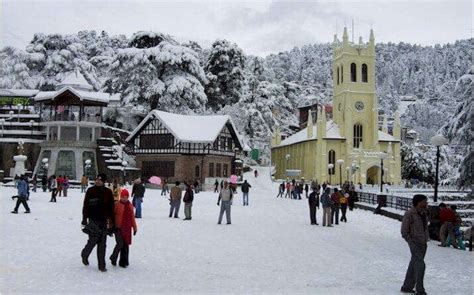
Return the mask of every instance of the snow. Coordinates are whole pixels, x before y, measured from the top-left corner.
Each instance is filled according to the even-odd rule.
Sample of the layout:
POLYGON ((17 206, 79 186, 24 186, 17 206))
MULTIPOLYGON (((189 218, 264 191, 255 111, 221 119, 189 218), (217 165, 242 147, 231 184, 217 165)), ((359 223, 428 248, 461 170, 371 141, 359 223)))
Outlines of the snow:
POLYGON ((40 90, 26 89, 0 89, 0 96, 4 96, 23 97, 32 97, 36 95, 39 91, 40 90))
MULTIPOLYGON (((213 143, 217 137, 228 122, 230 122, 236 134, 237 130, 233 124, 229 115, 213 115, 209 116, 191 115, 185 115, 175 114, 156 110, 152 110, 142 121, 126 140, 129 141, 135 136, 148 121, 151 118, 156 118, 162 122, 165 126, 173 135, 176 139, 182 142, 203 143, 213 143)), ((237 136, 241 146, 244 146, 239 136, 237 136)))
MULTIPOLYGON (((317 127, 316 123, 313 127, 313 136, 310 138, 307 137, 307 127, 299 131, 293 135, 283 140, 277 147, 285 146, 302 142, 306 141, 315 140, 317 139, 317 127)), ((338 125, 333 121, 327 121, 326 126, 326 137, 323 139, 339 139, 344 140, 342 139, 346 139, 340 135, 340 131, 338 125)))
POLYGON ((62 82, 59 84, 57 89, 60 89, 64 87, 70 86, 70 87, 88 91, 93 90, 93 88, 90 84, 79 71, 75 71, 67 74, 66 75, 62 82))
MULTIPOLYGON (((310 225, 306 200, 275 199, 278 184, 270 182, 267 168, 259 168, 260 176, 256 179, 249 173, 246 178, 252 186, 250 193, 250 206, 243 208, 240 189, 232 207, 232 225, 216 225, 219 208, 216 204, 217 194, 203 191, 195 196, 192 221, 168 218, 169 202, 158 190, 147 189, 143 205, 143 219, 138 219, 138 234, 134 236, 130 251, 130 265, 128 269, 111 266, 107 258, 108 273, 100 273, 97 269, 95 249, 89 258, 90 265, 86 267, 80 261, 80 251, 88 239, 80 230, 81 212, 83 196, 78 189, 70 189, 68 198, 58 197, 58 203, 49 203, 49 193, 32 193, 29 204, 33 213, 13 215, 9 213, 15 203, 9 198, 14 192, 13 188, 0 187, 0 230, 4 241, 0 246, 0 293, 63 293, 70 294, 123 293, 261 294, 398 294, 410 259, 409 249, 400 235, 400 222, 362 210, 348 211, 348 222, 329 228, 310 225)), ((425 284, 428 294, 472 294, 472 253, 440 247, 434 241, 429 243, 425 260, 426 264, 425 284)), ((115 242, 113 238, 108 238, 106 258, 110 255, 115 242)), ((318 209, 318 222, 321 223, 321 211, 318 209)))
POLYGON ((378 137, 379 141, 386 141, 397 142, 400 141, 396 139, 391 135, 387 133, 383 132, 379 130, 378 133, 378 137))

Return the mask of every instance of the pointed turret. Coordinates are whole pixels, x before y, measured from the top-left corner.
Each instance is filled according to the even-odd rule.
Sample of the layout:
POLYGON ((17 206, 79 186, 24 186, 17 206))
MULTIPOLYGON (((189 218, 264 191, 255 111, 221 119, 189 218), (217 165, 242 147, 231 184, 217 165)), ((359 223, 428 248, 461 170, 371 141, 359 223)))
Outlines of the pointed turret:
POLYGON ((393 131, 393 135, 395 139, 400 140, 401 138, 401 130, 400 117, 398 112, 399 111, 395 112, 394 117, 393 131))
POLYGON ((348 34, 347 27, 344 27, 343 38, 343 44, 344 46, 348 45, 348 34))
POLYGON ((370 32, 369 44, 369 48, 374 52, 375 52, 375 41, 373 29, 371 29, 370 32))
POLYGON ((313 137, 313 125, 312 112, 310 108, 308 111, 307 129, 307 138, 309 139, 313 137))
POLYGON ((387 117, 384 113, 383 120, 382 130, 384 133, 388 133, 388 128, 387 117))

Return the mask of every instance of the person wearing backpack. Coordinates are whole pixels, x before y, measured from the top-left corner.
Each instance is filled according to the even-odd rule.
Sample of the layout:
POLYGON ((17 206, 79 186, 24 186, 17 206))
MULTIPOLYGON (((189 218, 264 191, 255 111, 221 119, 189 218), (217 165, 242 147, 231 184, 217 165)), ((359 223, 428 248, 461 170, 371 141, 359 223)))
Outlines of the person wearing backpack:
POLYGON ((243 206, 248 206, 249 200, 249 189, 251 186, 247 181, 246 179, 242 185, 241 189, 243 194, 243 206))
POLYGON ((190 184, 187 183, 186 185, 186 189, 185 194, 183 198, 184 206, 184 212, 185 216, 184 220, 191 220, 192 218, 191 214, 192 204, 194 198, 194 194, 193 189, 192 189, 190 184))

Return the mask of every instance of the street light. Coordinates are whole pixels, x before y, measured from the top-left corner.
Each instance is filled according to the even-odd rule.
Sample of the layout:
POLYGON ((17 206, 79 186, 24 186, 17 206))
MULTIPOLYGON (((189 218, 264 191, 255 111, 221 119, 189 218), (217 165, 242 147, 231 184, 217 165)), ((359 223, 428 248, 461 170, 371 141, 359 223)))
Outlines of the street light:
POLYGON ((331 176, 332 172, 331 174, 333 167, 334 169, 334 164, 330 163, 331 164, 328 164, 329 180, 329 184, 331 184, 331 176))
POLYGON ((344 164, 344 160, 342 159, 338 159, 336 162, 338 166, 339 164, 340 170, 340 184, 342 187, 342 165, 344 164))
POLYGON ((384 174, 383 161, 386 157, 387 159, 387 154, 383 152, 379 152, 381 153, 378 153, 378 157, 379 157, 381 161, 381 165, 380 170, 381 170, 380 181, 380 191, 382 194, 383 190, 383 176, 384 174))
POLYGON ((438 184, 439 166, 440 150, 440 146, 444 145, 448 143, 448 140, 441 135, 437 135, 431 138, 431 143, 436 146, 437 150, 436 155, 436 164, 435 183, 434 196, 433 200, 435 204, 437 202, 438 188, 438 184))

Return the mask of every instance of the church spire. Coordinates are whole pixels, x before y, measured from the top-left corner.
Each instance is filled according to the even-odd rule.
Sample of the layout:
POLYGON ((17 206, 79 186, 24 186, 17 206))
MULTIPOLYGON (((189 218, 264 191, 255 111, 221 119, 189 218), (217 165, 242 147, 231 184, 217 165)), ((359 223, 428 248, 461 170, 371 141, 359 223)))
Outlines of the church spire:
POLYGON ((307 129, 307 138, 309 139, 313 137, 313 126, 312 111, 310 108, 308 111, 307 129))

